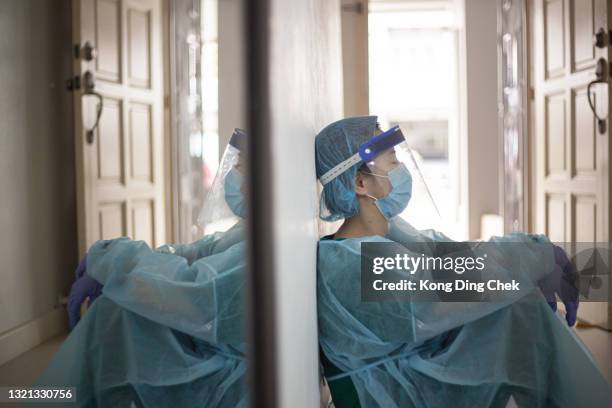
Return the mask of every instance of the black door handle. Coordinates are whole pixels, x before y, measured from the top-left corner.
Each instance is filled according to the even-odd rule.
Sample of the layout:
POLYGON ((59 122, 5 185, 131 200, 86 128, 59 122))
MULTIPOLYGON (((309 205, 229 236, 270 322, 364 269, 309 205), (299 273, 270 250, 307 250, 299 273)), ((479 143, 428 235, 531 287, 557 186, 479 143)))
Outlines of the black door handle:
POLYGON ((98 126, 102 114, 103 106, 103 99, 102 95, 95 91, 95 83, 93 75, 90 71, 86 71, 83 76, 83 82, 84 90, 83 95, 88 95, 95 96, 98 100, 96 118, 93 126, 89 129, 86 128, 86 140, 88 144, 92 144, 94 140, 94 131, 98 126))
POLYGON ((607 83, 608 76, 607 67, 607 63, 604 58, 600 58, 597 63, 596 72, 596 79, 590 82, 587 87, 587 97, 589 105, 596 119, 597 119, 598 131, 602 134, 606 132, 606 124, 607 114, 605 118, 600 117, 597 112, 595 106, 591 97, 591 89, 593 85, 600 83, 607 83))

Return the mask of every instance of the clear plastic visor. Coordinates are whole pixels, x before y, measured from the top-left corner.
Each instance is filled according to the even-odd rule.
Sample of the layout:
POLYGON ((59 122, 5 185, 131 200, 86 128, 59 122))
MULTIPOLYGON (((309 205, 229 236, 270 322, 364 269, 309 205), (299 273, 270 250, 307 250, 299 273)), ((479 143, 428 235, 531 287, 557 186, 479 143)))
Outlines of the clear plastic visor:
POLYGON ((228 144, 221 159, 219 167, 198 218, 198 227, 202 236, 217 232, 225 232, 242 220, 246 214, 246 193, 245 176, 246 166, 245 154, 232 144, 228 144))
POLYGON ((409 176, 402 171, 395 171, 396 182, 398 177, 411 177, 412 193, 406 209, 398 216, 418 229, 435 229, 440 227, 441 219, 439 211, 427 182, 427 176, 422 172, 420 163, 422 159, 419 153, 409 147, 407 142, 403 141, 395 146, 384 151, 360 167, 359 171, 371 179, 369 183, 374 191, 369 194, 378 199, 384 198, 391 194, 393 188, 390 175, 400 166, 404 166, 408 170, 409 176))

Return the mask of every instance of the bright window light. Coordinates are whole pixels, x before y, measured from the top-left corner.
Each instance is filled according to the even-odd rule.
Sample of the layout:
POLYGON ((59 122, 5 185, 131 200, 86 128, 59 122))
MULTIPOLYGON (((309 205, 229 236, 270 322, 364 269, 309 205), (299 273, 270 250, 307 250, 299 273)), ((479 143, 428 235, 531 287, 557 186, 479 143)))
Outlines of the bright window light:
POLYGON ((409 145, 414 151, 421 170, 441 215, 436 212, 430 200, 418 199, 401 215, 418 228, 434 228, 455 239, 463 239, 459 216, 460 180, 459 152, 458 41, 458 17, 452 2, 436 2, 394 1, 371 1, 369 15, 369 60, 370 112, 379 116, 379 122, 384 129, 397 124, 402 127, 409 145))

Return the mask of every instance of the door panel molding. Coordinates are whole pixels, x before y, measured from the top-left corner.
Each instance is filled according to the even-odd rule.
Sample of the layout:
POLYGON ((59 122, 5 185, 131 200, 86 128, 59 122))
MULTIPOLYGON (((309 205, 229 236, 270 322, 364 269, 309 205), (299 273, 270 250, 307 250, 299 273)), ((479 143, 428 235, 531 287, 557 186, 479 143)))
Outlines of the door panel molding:
MULTIPOLYGON (((599 134, 594 116, 589 107, 586 92, 587 83, 595 79, 594 67, 597 60, 602 57, 610 61, 610 46, 602 49, 593 46, 592 39, 595 32, 601 27, 608 27, 608 20, 612 11, 607 9, 607 0, 530 0, 529 4, 530 22, 530 43, 533 71, 530 79, 533 92, 532 143, 534 147, 531 180, 533 195, 531 206, 536 232, 548 235, 553 241, 572 242, 610 242, 610 165, 610 123, 605 134, 599 134)), ((612 307, 603 303, 580 309, 580 318, 588 322, 612 328, 612 307)), ((601 104, 603 96, 601 90, 596 97, 596 104, 601 104)))
POLYGON ((150 246, 157 246, 165 242, 165 230, 166 216, 164 191, 166 182, 164 168, 165 147, 164 130, 162 39, 162 0, 73 0, 74 43, 82 46, 87 40, 96 48, 97 54, 93 61, 75 59, 75 76, 89 70, 94 71, 95 89, 103 98, 103 110, 99 125, 94 134, 94 144, 84 142, 83 124, 90 124, 96 109, 92 101, 81 102, 81 92, 75 92, 75 140, 77 155, 77 185, 79 221, 79 247, 82 254, 95 240, 127 235, 132 238, 145 240, 150 246))
POLYGON ((94 42, 98 51, 98 56, 95 60, 95 72, 99 80, 105 80, 117 83, 121 81, 122 46, 121 37, 121 4, 120 0, 95 0, 94 14, 91 20, 95 27, 95 33, 94 42), (102 20, 105 24, 99 24, 102 20))
POLYGON ((595 25, 595 0, 587 0, 579 1, 575 0, 571 2, 572 6, 571 15, 571 28, 572 38, 571 45, 572 67, 572 72, 576 72, 594 67, 596 62, 596 53, 592 36, 587 35, 590 32, 596 32, 597 28, 595 25), (580 30, 576 30, 576 27, 580 27, 580 30))

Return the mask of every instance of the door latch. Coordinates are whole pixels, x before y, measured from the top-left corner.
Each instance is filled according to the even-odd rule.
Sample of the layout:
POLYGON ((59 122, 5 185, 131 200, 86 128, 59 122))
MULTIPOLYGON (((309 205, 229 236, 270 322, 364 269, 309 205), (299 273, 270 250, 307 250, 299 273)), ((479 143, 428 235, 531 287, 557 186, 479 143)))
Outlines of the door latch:
POLYGON ((606 30, 602 27, 595 33, 593 43, 597 48, 604 48, 609 45, 612 44, 612 30, 608 30, 606 33, 606 30))
POLYGON ((83 60, 87 61, 91 61, 95 59, 97 56, 97 51, 95 47, 88 41, 86 41, 81 50, 81 53, 83 60))
POLYGON ((94 60, 97 56, 97 51, 95 47, 87 40, 82 47, 79 44, 75 44, 73 49, 74 51, 74 59, 82 59, 88 62, 94 60))

